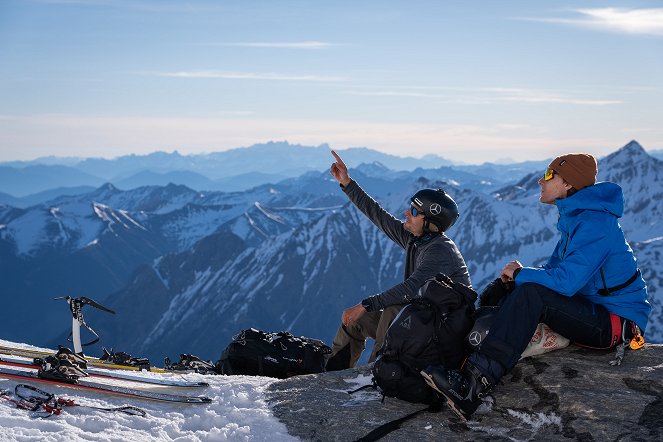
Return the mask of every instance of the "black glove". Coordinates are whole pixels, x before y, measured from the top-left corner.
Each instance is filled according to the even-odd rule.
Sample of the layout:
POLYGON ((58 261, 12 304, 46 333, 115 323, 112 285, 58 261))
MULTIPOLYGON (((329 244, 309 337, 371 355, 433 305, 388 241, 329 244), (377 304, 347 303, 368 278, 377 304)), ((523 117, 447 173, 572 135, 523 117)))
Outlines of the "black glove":
POLYGON ((479 299, 479 307, 492 306, 497 306, 501 299, 515 289, 515 283, 511 281, 506 283, 499 278, 495 278, 481 293, 479 299))

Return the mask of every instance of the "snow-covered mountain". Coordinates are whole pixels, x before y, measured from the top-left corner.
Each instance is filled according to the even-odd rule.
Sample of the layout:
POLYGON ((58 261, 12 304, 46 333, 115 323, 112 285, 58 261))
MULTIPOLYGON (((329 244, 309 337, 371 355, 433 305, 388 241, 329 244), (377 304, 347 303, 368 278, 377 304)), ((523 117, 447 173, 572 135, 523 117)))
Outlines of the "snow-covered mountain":
MULTIPOLYGON (((398 282, 402 277, 402 251, 382 236, 347 200, 328 172, 312 172, 271 185, 265 185, 243 192, 197 192, 183 186, 145 187, 123 192, 107 184, 89 194, 61 198, 27 209, 0 207, 0 258, 10 271, 2 274, 0 282, 14 298, 12 308, 21 312, 27 295, 33 311, 48 325, 46 336, 39 323, 28 331, 15 326, 25 320, 20 314, 0 327, 4 337, 46 345, 68 327, 66 306, 53 305, 52 297, 65 295, 93 297, 118 312, 115 316, 92 310, 85 317, 102 336, 101 345, 157 359, 186 352, 214 359, 237 331, 251 326, 272 330, 288 329, 297 334, 331 340, 343 308, 398 282)), ((463 180, 463 175, 445 173, 446 168, 397 173, 372 162, 351 171, 353 177, 391 212, 399 216, 416 190, 423 187, 443 187, 459 204, 462 219, 448 232, 464 254, 476 288, 483 288, 507 261, 517 259, 530 266, 543 263, 557 240, 555 208, 538 203, 538 173, 511 177, 516 184, 486 194, 495 185, 463 180)), ((618 182, 623 187, 628 207, 621 223, 632 245, 648 283, 654 309, 647 337, 652 342, 663 342, 663 287, 660 274, 663 230, 660 226, 662 162, 648 155, 635 141, 599 161, 600 179, 618 182)))
MULTIPOLYGON (((30 203, 47 201, 47 194, 40 193, 62 187, 69 195, 78 186, 99 186, 106 182, 111 183, 117 188, 128 190, 143 186, 164 186, 170 183, 182 185, 201 191, 221 191, 226 192, 243 191, 267 183, 277 183, 285 179, 298 177, 307 172, 319 172, 329 168, 329 146, 325 144, 316 147, 290 144, 286 142, 271 142, 216 153, 189 155, 175 153, 156 152, 146 155, 130 155, 109 159, 92 158, 82 159, 48 157, 29 161, 19 161, 0 163, 0 203, 23 207, 28 207, 30 203), (18 205, 13 199, 19 198, 18 205)), ((366 148, 351 148, 343 151, 343 157, 348 165, 354 167, 364 163, 385 165, 374 169, 373 173, 381 173, 380 169, 390 176, 400 172, 406 174, 416 169, 446 175, 466 185, 483 187, 510 182, 510 176, 524 170, 529 172, 540 168, 533 162, 513 164, 508 167, 492 165, 447 167, 452 163, 438 156, 428 155, 422 158, 402 157, 386 154, 366 148)))

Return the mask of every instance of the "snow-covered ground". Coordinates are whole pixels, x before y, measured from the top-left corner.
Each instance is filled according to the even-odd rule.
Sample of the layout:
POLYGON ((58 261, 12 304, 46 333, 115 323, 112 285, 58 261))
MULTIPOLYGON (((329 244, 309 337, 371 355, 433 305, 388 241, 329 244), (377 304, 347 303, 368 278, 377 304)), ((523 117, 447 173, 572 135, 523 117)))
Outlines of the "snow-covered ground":
MULTIPOLYGON (((200 405, 171 404, 149 400, 127 398, 104 393, 5 378, 0 373, 0 389, 13 391, 16 384, 23 383, 32 385, 60 397, 72 399, 79 404, 100 407, 115 407, 131 405, 144 409, 147 413, 146 417, 96 411, 80 407, 67 408, 62 414, 44 419, 33 417, 31 412, 18 408, 11 402, 0 400, 0 441, 7 441, 205 441, 285 441, 298 440, 288 434, 285 426, 274 417, 265 399, 264 391, 275 380, 270 378, 243 376, 205 376, 198 374, 175 375, 148 373, 149 376, 160 377, 174 376, 193 381, 207 381, 210 385, 205 388, 175 388, 170 390, 178 394, 203 395, 211 398, 213 403, 200 405)), ((32 349, 37 347, 0 340, 0 345, 32 349)))

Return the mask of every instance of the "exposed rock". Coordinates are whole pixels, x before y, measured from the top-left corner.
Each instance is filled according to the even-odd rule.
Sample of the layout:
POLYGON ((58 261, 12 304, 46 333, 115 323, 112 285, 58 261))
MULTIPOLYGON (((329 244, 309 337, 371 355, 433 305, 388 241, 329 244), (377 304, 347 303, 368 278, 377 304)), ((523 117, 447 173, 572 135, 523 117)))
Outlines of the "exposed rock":
MULTIPOLYGON (((627 351, 623 364, 617 368, 609 365, 615 354, 611 351, 597 351, 574 347, 522 360, 492 393, 489 404, 483 404, 470 421, 464 423, 444 406, 439 413, 422 412, 385 437, 385 441, 442 440, 468 441, 489 440, 512 440, 646 441, 663 439, 663 345, 648 345, 639 351, 627 351)), ((271 385, 266 394, 274 413, 287 427, 289 433, 304 440, 321 441, 352 441, 364 436, 379 426, 426 407, 387 397, 382 404, 380 391, 368 389, 349 395, 348 391, 370 382, 370 365, 356 369, 290 378, 271 385)))

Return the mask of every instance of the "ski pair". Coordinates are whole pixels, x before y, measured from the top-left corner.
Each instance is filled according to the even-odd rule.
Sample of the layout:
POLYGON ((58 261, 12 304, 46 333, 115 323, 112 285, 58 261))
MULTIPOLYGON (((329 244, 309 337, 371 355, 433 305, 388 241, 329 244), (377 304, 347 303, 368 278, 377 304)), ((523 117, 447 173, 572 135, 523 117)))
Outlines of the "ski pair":
POLYGON ((129 397, 175 403, 192 404, 204 404, 213 402, 210 398, 205 396, 192 396, 173 394, 114 385, 106 384, 99 381, 87 378, 72 378, 66 373, 62 373, 61 378, 56 375, 49 378, 40 377, 37 371, 33 369, 21 369, 0 365, 0 377, 4 377, 26 381, 45 383, 67 387, 101 392, 129 397))
POLYGON ((125 355, 125 353, 119 352, 105 351, 103 358, 95 358, 75 353, 65 347, 60 346, 58 351, 47 351, 28 349, 24 349, 7 346, 0 346, 0 353, 16 356, 20 356, 34 358, 41 358, 58 354, 65 351, 75 354, 85 359, 87 365, 102 368, 115 370, 119 369, 123 370, 140 371, 145 370, 160 373, 172 373, 172 371, 150 366, 142 363, 145 358, 119 358, 115 355, 125 355), (117 362, 122 360, 122 364, 117 362))
POLYGON ((112 407, 106 408, 79 404, 70 399, 58 398, 54 395, 32 386, 25 384, 16 384, 14 391, 14 395, 17 399, 13 398, 8 390, 0 390, 0 397, 16 405, 16 407, 33 412, 33 417, 46 418, 60 414, 67 407, 80 407, 99 411, 110 412, 117 412, 144 417, 146 416, 146 412, 140 408, 132 406, 112 407))
MULTIPOLYGON (((170 379, 154 378, 131 373, 125 373, 118 371, 104 371, 95 367, 90 367, 84 370, 86 374, 94 378, 101 378, 123 380, 147 384, 164 386, 189 388, 194 387, 206 387, 210 385, 206 382, 190 381, 174 379, 170 379)), ((25 368, 33 368, 38 369, 42 367, 44 359, 36 358, 32 361, 28 361, 9 355, 0 354, 0 365, 4 365, 25 368)))

